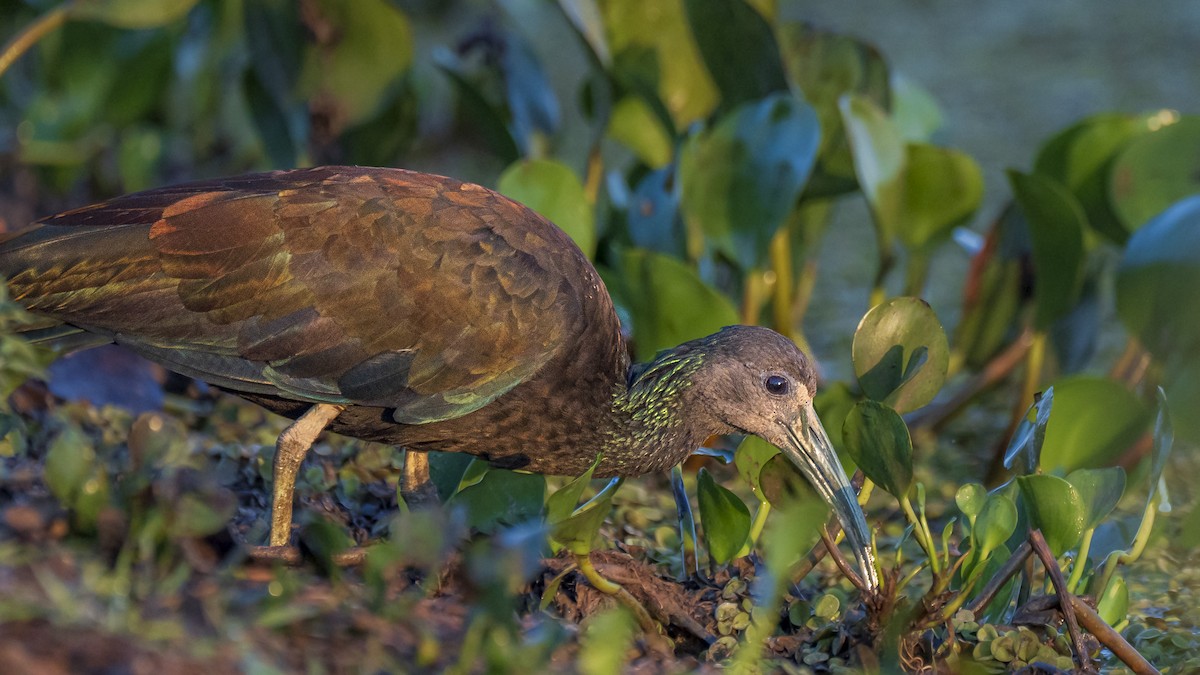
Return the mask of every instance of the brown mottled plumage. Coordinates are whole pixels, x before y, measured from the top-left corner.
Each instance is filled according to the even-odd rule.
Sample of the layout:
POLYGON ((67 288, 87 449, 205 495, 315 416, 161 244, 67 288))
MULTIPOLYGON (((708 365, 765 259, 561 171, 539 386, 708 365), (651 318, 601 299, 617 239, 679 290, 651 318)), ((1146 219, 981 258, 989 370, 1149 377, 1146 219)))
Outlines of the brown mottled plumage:
MULTIPOLYGON (((465 451, 506 467, 577 476, 603 452, 597 475, 637 475, 674 466, 711 434, 739 431, 757 434, 789 451, 840 513, 871 581, 866 525, 810 405, 816 383, 810 363, 790 341, 767 329, 735 327, 668 351, 644 368, 631 369, 612 303, 594 268, 563 232, 529 209, 485 188, 442 177, 395 169, 321 167, 192 183, 133 194, 47 218, 25 232, 0 236, 0 270, 14 299, 48 322, 32 335, 65 343, 116 341, 176 371, 213 383, 294 419, 320 407, 330 430, 419 450, 465 451), (784 393, 764 388, 769 375, 787 380, 784 393)), ((291 481, 275 499, 288 501, 285 523, 290 521, 291 481)), ((310 441, 299 443, 297 466, 310 441)))

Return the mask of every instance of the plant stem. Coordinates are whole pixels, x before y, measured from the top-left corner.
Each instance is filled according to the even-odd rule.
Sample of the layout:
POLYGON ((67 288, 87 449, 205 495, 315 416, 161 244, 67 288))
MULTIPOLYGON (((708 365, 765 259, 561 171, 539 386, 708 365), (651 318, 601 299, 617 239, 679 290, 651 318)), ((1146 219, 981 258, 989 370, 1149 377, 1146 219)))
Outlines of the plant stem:
POLYGON ((741 323, 748 325, 757 325, 763 301, 765 286, 765 281, 761 272, 753 270, 745 275, 743 282, 743 295, 741 323))
POLYGON ((18 59, 35 44, 48 34, 64 24, 74 3, 66 2, 44 14, 12 38, 0 51, 0 77, 18 59))
POLYGON ((776 278, 772 298, 773 323, 775 330, 794 340, 795 328, 792 312, 794 305, 792 296, 794 288, 790 234, 786 228, 780 228, 771 241, 769 251, 771 266, 776 278))
POLYGON ((1134 562, 1140 557, 1148 541, 1155 519, 1160 498, 1157 494, 1148 503, 1134 541, 1127 551, 1111 553, 1105 560, 1101 574, 1095 587, 1097 596, 1106 589, 1118 565, 1134 562))
POLYGON ((1078 555, 1076 558, 1072 567, 1072 572, 1067 582, 1067 587, 1069 592, 1074 593, 1082 576, 1087 560, 1095 529, 1087 529, 1083 536, 1078 555))
POLYGON ((752 522, 749 534, 749 540, 752 547, 757 542, 764 528, 768 516, 771 510, 771 506, 768 501, 762 500, 752 522))
POLYGON ((861 591, 867 593, 868 589, 864 581, 850 566, 825 527, 821 527, 819 531, 822 540, 839 570, 853 585, 861 591))
POLYGON ((576 554, 575 558, 579 570, 592 586, 601 592, 615 597, 624 605, 632 611, 643 631, 651 635, 662 633, 662 628, 650 615, 646 608, 631 595, 624 587, 606 578, 595 569, 589 554, 576 554))
POLYGON ((906 271, 905 295, 916 297, 922 297, 927 280, 930 264, 930 259, 927 251, 911 251, 907 262, 906 271))
POLYGON ((910 500, 907 496, 902 496, 899 501, 909 521, 914 527, 913 532, 919 544, 925 551, 929 559, 930 568, 936 578, 940 572, 940 565, 938 560, 937 553, 928 532, 921 526, 921 520, 917 515, 914 510, 910 500))
POLYGON ((1021 570, 1026 560, 1032 553, 1032 545, 1026 540, 1012 554, 995 576, 990 579, 978 596, 975 597, 968 608, 977 616, 982 613, 1009 579, 1021 570))
POLYGON ((1041 377, 1044 361, 1046 342, 1046 334, 1043 330, 1034 333, 1026 361, 1026 370, 1021 402, 1021 407, 1032 403, 1041 381, 1041 377))

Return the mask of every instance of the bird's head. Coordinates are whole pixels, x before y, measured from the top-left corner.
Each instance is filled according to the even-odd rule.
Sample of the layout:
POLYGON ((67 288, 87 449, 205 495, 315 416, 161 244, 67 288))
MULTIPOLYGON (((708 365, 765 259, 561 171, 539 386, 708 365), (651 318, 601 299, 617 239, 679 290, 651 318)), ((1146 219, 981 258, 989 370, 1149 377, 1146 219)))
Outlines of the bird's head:
POLYGON ((796 465, 831 506, 847 534, 867 584, 875 589, 878 581, 870 546, 870 532, 854 492, 829 438, 815 412, 813 404, 817 381, 814 363, 789 339, 765 327, 733 326, 684 346, 703 352, 701 364, 692 377, 691 405, 704 408, 714 421, 732 431, 756 435, 776 446, 796 465))

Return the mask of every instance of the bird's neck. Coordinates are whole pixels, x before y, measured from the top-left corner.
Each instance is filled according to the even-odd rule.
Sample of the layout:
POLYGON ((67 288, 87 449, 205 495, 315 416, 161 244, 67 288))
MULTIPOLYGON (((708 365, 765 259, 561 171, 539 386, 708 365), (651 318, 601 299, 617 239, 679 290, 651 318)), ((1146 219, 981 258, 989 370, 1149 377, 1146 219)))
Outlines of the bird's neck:
POLYGON ((601 449, 603 456, 601 467, 604 474, 633 475, 663 470, 680 463, 709 436, 704 413, 688 405, 693 397, 694 377, 705 359, 702 352, 665 352, 648 364, 631 366, 626 382, 617 386, 612 399, 609 420, 601 449))

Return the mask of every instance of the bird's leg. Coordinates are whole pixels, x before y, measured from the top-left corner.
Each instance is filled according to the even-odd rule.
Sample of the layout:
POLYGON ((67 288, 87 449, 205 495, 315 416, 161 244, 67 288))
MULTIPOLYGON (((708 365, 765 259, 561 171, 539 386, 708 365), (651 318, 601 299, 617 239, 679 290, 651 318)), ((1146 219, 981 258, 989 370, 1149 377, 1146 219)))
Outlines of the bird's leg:
POLYGON ((273 547, 286 546, 290 537, 292 521, 294 490, 298 470, 307 452, 321 432, 344 410, 346 406, 324 403, 319 403, 309 409, 282 432, 278 440, 273 465, 273 492, 271 526, 269 544, 273 547))
POLYGON ((682 465, 675 465, 671 471, 671 485, 676 504, 679 529, 683 574, 682 582, 692 578, 701 579, 698 550, 696 546, 697 536, 694 516, 683 480, 682 465))
POLYGON ((406 450, 403 472, 400 488, 401 496, 408 507, 416 507, 437 502, 437 490, 431 480, 428 456, 426 452, 416 452, 412 450, 406 450))

